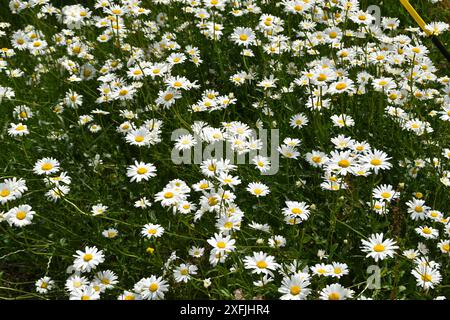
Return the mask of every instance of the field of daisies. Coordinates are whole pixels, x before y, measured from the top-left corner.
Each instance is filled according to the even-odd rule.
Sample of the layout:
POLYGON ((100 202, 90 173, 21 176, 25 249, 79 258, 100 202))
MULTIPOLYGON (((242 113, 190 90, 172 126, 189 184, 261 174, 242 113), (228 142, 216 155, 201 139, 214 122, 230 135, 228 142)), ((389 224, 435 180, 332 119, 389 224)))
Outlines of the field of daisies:
MULTIPOLYGON (((287 300, 440 299, 450 298, 450 91, 449 64, 397 1, 318 0, 248 1, 214 0, 100 0, 94 1, 0 0, 0 271, 0 299, 143 300, 172 299, 279 299, 287 300)), ((448 20, 450 7, 447 1, 411 1, 427 20, 427 29, 449 47, 448 20)))

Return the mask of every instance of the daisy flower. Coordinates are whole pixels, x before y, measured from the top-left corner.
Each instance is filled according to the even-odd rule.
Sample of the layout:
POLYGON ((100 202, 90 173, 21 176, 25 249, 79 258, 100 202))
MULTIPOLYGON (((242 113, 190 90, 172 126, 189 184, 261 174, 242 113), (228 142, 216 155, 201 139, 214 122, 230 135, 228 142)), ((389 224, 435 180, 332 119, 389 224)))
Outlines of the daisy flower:
POLYGON ((268 171, 269 170, 270 170, 271 163, 269 159, 269 158, 262 156, 258 156, 260 155, 256 156, 252 159, 252 163, 254 164, 256 169, 263 173, 268 171))
POLYGON ((119 233, 117 229, 113 228, 108 228, 110 229, 106 229, 102 232, 102 236, 106 237, 104 238, 109 238, 111 239, 117 237, 119 233))
POLYGON ((327 170, 333 171, 334 173, 342 175, 346 175, 350 172, 354 170, 356 167, 356 160, 352 157, 351 156, 350 151, 340 152, 338 152, 332 151, 330 155, 329 161, 327 164, 327 170))
POLYGON ((331 94, 338 94, 346 92, 349 93, 354 93, 355 91, 354 84, 353 86, 353 81, 349 79, 344 77, 335 82, 334 82, 329 85, 328 92, 331 94))
POLYGON ((235 240, 230 238, 232 237, 229 235, 226 236, 216 233, 215 232, 214 236, 206 241, 213 247, 212 252, 221 254, 224 253, 228 253, 235 250, 235 240))
POLYGON ((321 264, 317 264, 311 267, 310 268, 313 273, 314 274, 320 277, 321 276, 332 276, 334 273, 334 269, 332 265, 328 264, 320 263, 321 264))
POLYGON ((138 128, 140 129, 135 129, 128 132, 125 138, 127 142, 133 145, 141 146, 145 146, 150 144, 150 131, 146 128, 138 128))
POLYGON ((268 187, 264 184, 260 183, 251 183, 247 186, 246 190, 253 195, 257 197, 263 197, 270 193, 270 191, 268 187))
POLYGON ((300 154, 296 149, 296 148, 289 146, 284 145, 277 147, 277 149, 283 157, 291 159, 297 159, 300 154))
POLYGON ((379 260, 383 260, 387 257, 393 257, 395 250, 399 248, 394 240, 388 239, 383 240, 383 233, 378 234, 373 234, 366 240, 362 240, 362 248, 361 246, 362 251, 367 253, 366 257, 371 257, 377 262, 379 260))
POLYGON ((392 165, 388 160, 392 159, 385 153, 376 149, 372 150, 374 151, 370 150, 359 160, 363 163, 363 165, 370 169, 372 169, 377 175, 379 170, 389 170, 392 166, 392 165))
POLYGON ((81 272, 90 272, 91 270, 96 268, 99 264, 104 262, 104 256, 103 251, 97 249, 95 246, 91 247, 86 246, 84 251, 78 250, 76 251, 77 255, 72 255, 75 257, 74 264, 75 269, 81 272))
POLYGON ((352 117, 348 115, 344 114, 340 114, 342 115, 333 115, 331 118, 332 122, 333 120, 333 125, 340 128, 349 127, 355 126, 354 125, 355 123, 352 117))
POLYGON ((269 237, 268 243, 270 247, 275 248, 280 248, 285 246, 286 244, 286 238, 280 235, 276 235, 270 238, 269 237))
POLYGON ((93 205, 91 211, 94 217, 95 216, 100 215, 104 213, 105 213, 108 208, 109 207, 104 205, 100 203, 99 204, 93 205))
POLYGON ((55 283, 50 277, 46 276, 37 280, 35 284, 36 288, 36 292, 44 294, 53 289, 55 283))
POLYGON ((197 144, 197 140, 190 134, 186 135, 183 135, 181 136, 176 140, 175 147, 178 150, 186 150, 190 149, 197 144))
POLYGON ((290 118, 290 126, 294 128, 301 128, 307 125, 309 121, 305 114, 301 113, 295 115, 290 118))
POLYGON ((166 281, 161 277, 157 277, 153 275, 149 277, 141 279, 135 286, 135 291, 141 295, 143 299, 150 300, 159 300, 164 299, 164 295, 168 290, 168 285, 166 281))
POLYGON ((252 270, 252 273, 269 275, 273 277, 274 276, 272 271, 275 271, 280 266, 276 262, 274 257, 267 254, 261 251, 259 252, 254 252, 252 256, 246 256, 244 259, 244 264, 246 269, 252 270))
POLYGON ((319 151, 317 151, 313 150, 312 152, 308 152, 305 156, 305 157, 309 164, 315 167, 321 167, 326 163, 327 163, 329 159, 328 158, 326 153, 319 151))
POLYGON ((333 284, 331 284, 326 286, 325 288, 320 291, 320 295, 319 299, 322 300, 345 300, 353 297, 354 291, 350 289, 348 289, 337 283, 333 284))
POLYGON ((156 175, 156 168, 153 164, 149 163, 135 161, 135 165, 128 166, 127 171, 127 177, 131 178, 129 182, 133 182, 135 181, 139 183, 143 180, 148 181, 150 177, 155 177, 156 175))
POLYGON ((417 286, 423 288, 424 290, 433 289, 436 285, 440 283, 442 279, 442 277, 438 269, 427 266, 419 265, 411 272, 414 277, 416 278, 416 282, 417 286))
POLYGON ((309 205, 308 205, 304 202, 291 201, 287 201, 285 202, 286 206, 283 210, 283 214, 286 216, 300 219, 301 221, 306 220, 308 219, 310 214, 309 205))
POLYGON ((150 239, 153 238, 158 238, 162 236, 164 232, 164 228, 162 227, 158 224, 153 224, 149 223, 145 225, 144 225, 142 229, 141 230, 141 235, 145 237, 150 239))
POLYGON ((311 293, 311 289, 307 288, 310 284, 309 280, 304 280, 294 275, 292 276, 283 278, 281 286, 277 291, 283 294, 280 298, 282 300, 305 300, 310 293, 311 293))
POLYGON ((177 267, 176 267, 173 273, 174 278, 176 282, 183 282, 187 283, 191 278, 191 276, 197 274, 198 267, 194 265, 190 264, 184 264, 184 263, 177 267))
POLYGON ((101 284, 103 290, 104 289, 110 289, 114 288, 114 285, 118 283, 118 278, 116 274, 110 270, 105 270, 107 271, 101 271, 96 273, 94 280, 101 284))
MULTIPOLYGON (((76 273, 68 278, 65 283, 65 288, 70 292, 72 292, 76 290, 79 290, 87 286, 89 282, 89 280, 87 278, 76 273)), ((73 270, 73 267, 69 267, 72 268, 73 270)))
POLYGON ((400 194, 399 192, 395 191, 391 185, 380 185, 374 189, 372 194, 373 198, 378 199, 389 202, 395 199, 399 198, 400 194))
POLYGON ((235 42, 236 44, 241 45, 247 47, 255 43, 256 36, 253 30, 249 28, 243 27, 236 27, 231 35, 231 40, 235 42))
POLYGON ((421 226, 416 228, 415 229, 416 233, 427 239, 435 239, 439 236, 439 232, 437 229, 427 226, 421 226))
POLYGON ((241 181, 237 176, 233 176, 224 172, 221 172, 218 178, 218 180, 221 184, 222 185, 226 185, 232 187, 233 187, 241 183, 241 181))
POLYGON ((332 267, 332 271, 331 276, 335 277, 339 279, 340 278, 344 275, 346 275, 349 273, 348 266, 347 264, 343 263, 333 262, 331 266, 332 267))
POLYGON ((93 288, 94 287, 87 286, 80 289, 76 289, 72 291, 71 291, 70 295, 69 300, 96 300, 100 299, 100 293, 93 288))
POLYGON ((425 219, 427 214, 431 208, 425 205, 425 200, 414 199, 412 200, 411 200, 406 203, 407 207, 407 212, 410 213, 411 219, 416 221, 417 220, 423 220, 425 219))
POLYGON ((39 175, 49 175, 58 172, 60 168, 59 169, 60 164, 59 163, 56 159, 52 158, 42 158, 35 163, 33 170, 33 172, 39 175))
POLYGON ((130 291, 124 290, 122 294, 118 297, 118 300, 140 300, 143 298, 138 294, 130 291))
POLYGON ((446 254, 450 256, 450 240, 442 240, 437 244, 437 248, 444 254, 446 254))
POLYGON ((28 135, 29 133, 29 131, 27 125, 20 123, 16 124, 12 123, 11 122, 10 127, 8 130, 8 134, 11 136, 19 136, 28 135))
POLYGON ((205 249, 201 247, 198 247, 194 246, 190 248, 188 254, 193 257, 195 258, 199 258, 203 256, 205 249))
POLYGON ((13 208, 7 212, 5 217, 8 223, 17 227, 23 227, 31 224, 33 219, 33 215, 35 214, 35 211, 31 211, 32 207, 28 205, 22 205, 13 208))

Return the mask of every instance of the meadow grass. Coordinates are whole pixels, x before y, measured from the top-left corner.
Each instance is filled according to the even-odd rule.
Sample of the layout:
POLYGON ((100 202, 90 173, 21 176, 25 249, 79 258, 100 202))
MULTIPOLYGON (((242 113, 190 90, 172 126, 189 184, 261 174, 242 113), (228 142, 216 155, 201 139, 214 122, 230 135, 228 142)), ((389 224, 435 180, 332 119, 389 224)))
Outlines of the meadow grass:
MULTIPOLYGON (((229 39, 236 26, 254 29, 260 22, 261 12, 232 17, 229 3, 225 11, 206 9, 212 16, 205 21, 223 24, 223 36, 215 41, 202 33, 193 14, 181 9, 188 6, 180 1, 142 2, 141 6, 152 11, 136 18, 126 13, 123 17, 129 33, 119 38, 112 27, 111 40, 101 43, 97 38, 104 30, 92 25, 74 29, 65 38, 79 37, 80 44, 92 43, 88 57, 70 53, 66 45, 55 45, 54 35, 67 27, 53 16, 38 18, 40 5, 12 14, 7 0, 0 0, 0 22, 10 23, 0 38, 0 47, 11 49, 12 32, 31 26, 42 33, 38 38, 46 40, 52 51, 34 55, 28 50, 13 49, 15 55, 4 54, 5 68, 1 68, 0 86, 12 88, 16 95, 0 101, 0 182, 13 177, 25 179, 28 190, 19 196, 0 205, 3 220, 0 224, 0 299, 65 299, 74 294, 65 288, 68 266, 73 266, 75 251, 94 246, 104 253, 104 261, 94 271, 82 273, 91 279, 96 271, 112 270, 119 282, 101 294, 102 299, 114 299, 146 277, 161 276, 170 284, 165 299, 200 298, 228 299, 261 297, 265 299, 278 299, 282 294, 278 290, 307 268, 319 263, 344 263, 349 272, 341 277, 308 275, 309 299, 317 299, 329 284, 337 283, 354 291, 353 296, 377 299, 430 299, 449 295, 449 225, 428 215, 424 221, 411 219, 409 201, 425 200, 424 214, 437 210, 448 220, 449 186, 444 179, 450 163, 444 148, 450 148, 450 125, 439 113, 448 105, 448 64, 429 40, 405 29, 416 24, 397 1, 359 1, 362 11, 370 4, 380 5, 382 16, 400 19, 398 28, 383 31, 387 38, 405 34, 417 45, 422 42, 430 54, 408 56, 412 49, 405 44, 405 61, 392 70, 390 63, 367 63, 369 51, 375 51, 384 45, 382 36, 367 32, 362 38, 342 37, 340 48, 361 48, 367 55, 358 54, 358 63, 341 59, 328 43, 317 45, 318 55, 307 53, 308 40, 296 33, 310 11, 298 15, 287 13, 273 1, 256 1, 263 13, 282 18, 288 45, 298 38, 305 41, 300 55, 286 51, 279 55, 265 53, 261 45, 250 45, 255 57, 241 55, 242 47, 229 39), (170 156, 174 146, 170 133, 179 128, 191 129, 196 120, 226 132, 222 124, 238 121, 254 128, 279 129, 281 143, 287 137, 301 140, 298 159, 280 155, 280 169, 275 175, 262 175, 253 164, 240 165, 229 173, 242 183, 231 188, 217 177, 207 177, 199 164, 174 164, 170 156), (169 108, 158 107, 154 101, 167 86, 161 78, 143 77, 131 99, 98 103, 100 69, 115 59, 120 63, 119 69, 108 71, 130 83, 126 73, 131 66, 164 61, 173 52, 183 52, 188 45, 197 47, 202 62, 197 65, 191 61, 172 65, 168 75, 184 76, 201 87, 181 91, 182 96, 169 108), (329 155, 337 149, 330 139, 343 135, 387 154, 392 168, 363 176, 327 171, 338 180, 335 192, 321 187, 327 169, 315 167, 305 158, 308 152, 319 150, 329 155), (333 70, 345 71, 357 88, 357 74, 364 71, 374 78, 392 77, 405 96, 397 105, 388 100, 389 93, 367 85, 365 93, 314 94, 329 100, 330 107, 319 111, 306 107, 313 90, 323 90, 316 84, 295 85, 293 81, 318 65, 321 58, 330 59, 333 70), (201 204, 202 192, 190 191, 188 200, 200 210, 204 208, 201 219, 194 219, 195 210, 182 214, 154 199, 173 179, 183 180, 189 187, 203 179, 236 195, 236 200, 209 209, 201 204), (230 233, 236 244, 223 263, 211 264, 208 257, 213 247, 206 241, 219 232, 216 225, 218 217, 235 204, 244 213, 230 233), (128 120, 138 128, 150 119, 162 120, 160 142, 142 148, 127 142, 118 128, 126 120, 120 111, 131 111, 138 116, 128 120), (51 188, 34 169, 38 159, 53 157, 71 179, 69 192, 55 201, 45 195, 51 188), (280 266, 272 281, 258 287, 253 281, 264 280, 245 265, 245 258, 260 250, 272 256, 280 266), (361 243, 375 233, 383 233, 385 238, 393 239, 398 247, 393 257, 375 261, 361 249, 361 243), (402 254, 407 249, 418 250, 416 255, 440 265, 431 267, 441 278, 429 289, 419 286, 413 272, 420 265, 402 254), (196 104, 205 90, 217 90, 221 96, 233 93, 236 103, 214 111, 192 112, 191 106, 196 104), (370 208, 374 189, 382 185, 391 185, 401 197, 385 203, 385 212, 379 214, 370 208), (288 200, 308 204, 309 217, 299 224, 288 225, 282 216, 288 200), (140 183, 131 182, 126 170, 135 160, 156 165, 156 176, 140 183), (427 122, 434 132, 408 130, 395 116, 388 115, 386 107, 401 107, 411 118, 427 122), (12 226, 7 212, 22 204, 29 204, 35 213, 31 224, 23 227, 12 226), (433 79, 409 77, 414 61, 435 67, 433 79), (160 41, 166 32, 175 34, 179 50, 152 50, 150 46, 160 41), (187 283, 177 281, 173 273, 183 262, 198 267, 187 283), (381 288, 367 289, 367 268, 375 264, 380 268, 381 288), (141 230, 146 223, 160 224, 165 230, 160 238, 143 238, 141 230), (271 189, 266 197, 256 197, 245 189, 250 182, 261 182, 271 189), (36 281, 45 275, 56 281, 53 289, 44 294, 36 292, 36 281), (238 86, 229 78, 241 69, 254 74, 255 79, 238 86), (92 78, 69 81, 88 62, 98 73, 92 78), (329 118, 343 114, 351 116, 356 124, 338 127, 329 118), (426 239, 415 230, 426 225, 440 231, 436 239, 426 239), (302 112, 310 121, 304 127, 296 128, 290 124, 291 117, 302 112), (29 107, 34 117, 22 121, 13 110, 21 104, 29 107), (20 122, 28 126, 29 134, 21 136, 8 133, 8 128, 20 122), (71 90, 82 96, 82 104, 74 107, 63 100, 71 90), (275 88, 264 89, 257 83, 271 75, 277 79, 275 88), (206 248, 202 258, 194 258, 187 253, 192 246, 206 248), (269 238, 277 235, 284 237, 286 246, 270 245, 269 238), (253 221, 271 226, 269 233, 249 227, 253 221), (105 213, 93 216, 91 208, 100 203, 108 207, 105 213), (111 239, 101 235, 107 228, 116 228, 120 234, 111 239), (143 209, 134 205, 143 196, 153 204, 143 209), (73 60, 79 68, 61 67, 63 59, 73 60), (144 25, 144 21, 155 22, 160 13, 166 14, 165 22, 144 25), (429 97, 416 96, 407 87, 408 83, 429 97), (24 76, 11 77, 6 70, 23 70, 24 76), (92 115, 90 124, 79 124, 80 116, 92 115), (130 50, 143 49, 132 61, 130 50), (93 122, 102 129, 97 132, 88 129, 93 122), (448 250, 441 250, 438 244, 446 241, 448 250), (168 259, 175 250, 179 259, 168 259), (92 113, 97 108, 109 114, 92 113), (204 279, 211 279, 211 285, 205 285, 204 279)), ((424 0, 412 2, 427 21, 448 21, 450 10, 445 1, 434 4, 424 0)), ((357 30, 358 24, 346 19, 335 24, 341 30, 357 30)), ((94 0, 82 3, 96 15, 106 17, 102 9, 94 9, 94 0)), ((78 1, 51 1, 59 10, 78 1)), ((274 40, 257 30, 257 38, 267 44, 274 40)), ((438 36, 450 48, 448 31, 438 36)), ((386 50, 391 53, 398 43, 396 39, 386 50)), ((325 30, 325 26, 319 21, 315 30, 325 30)), ((319 8, 328 1, 316 1, 319 8)))

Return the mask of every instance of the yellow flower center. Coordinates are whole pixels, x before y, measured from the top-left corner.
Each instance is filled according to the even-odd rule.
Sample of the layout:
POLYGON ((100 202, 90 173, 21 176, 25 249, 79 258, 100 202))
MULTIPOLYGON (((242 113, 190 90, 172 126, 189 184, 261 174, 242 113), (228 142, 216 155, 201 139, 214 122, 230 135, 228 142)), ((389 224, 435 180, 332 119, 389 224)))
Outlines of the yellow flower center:
POLYGON ((168 199, 173 198, 174 194, 171 192, 167 192, 164 194, 164 198, 168 199))
POLYGON ((149 286, 149 290, 152 292, 156 292, 157 291, 159 287, 157 283, 153 283, 149 286))
POLYGON ((146 168, 142 167, 138 169, 137 172, 138 174, 143 175, 141 174, 146 174, 148 171, 146 168))
POLYGON ((320 156, 313 156, 311 159, 312 161, 316 163, 320 163, 322 159, 321 158, 320 156))
POLYGON ((389 95, 389 99, 393 100, 397 99, 398 95, 394 93, 392 93, 389 95))
POLYGON ((381 252, 385 251, 385 246, 381 244, 376 244, 373 248, 374 251, 377 252, 381 252))
POLYGON ((382 192, 381 195, 382 198, 387 199, 391 197, 391 194, 388 192, 382 192))
POLYGON ((217 197, 211 197, 208 199, 208 203, 210 206, 214 206, 218 203, 218 199, 215 198, 217 197))
POLYGON ((330 301, 331 300, 339 300, 340 298, 340 294, 336 292, 332 292, 334 293, 330 293, 328 297, 330 301))
POLYGON ((92 260, 93 258, 92 254, 86 254, 83 256, 83 260, 86 262, 88 262, 92 260))
POLYGON ((290 288, 290 293, 293 295, 297 295, 301 292, 301 288, 298 286, 295 285, 290 288))
POLYGON ((342 82, 340 83, 339 83, 334 87, 338 90, 345 90, 343 89, 347 88, 347 84, 342 82))
POLYGON ((431 282, 432 280, 432 276, 429 274, 423 274, 421 277, 422 280, 426 282, 431 282))
POLYGON ((20 211, 16 213, 16 217, 18 220, 22 220, 25 219, 26 215, 26 212, 22 211, 20 211))
POLYGON ((231 222, 227 222, 224 224, 224 228, 229 229, 231 229, 233 227, 233 223, 231 222))
POLYGON ((262 261, 258 261, 256 264, 257 267, 261 269, 263 269, 267 268, 268 265, 265 261, 261 260, 262 261))
POLYGON ((302 214, 302 210, 299 208, 293 208, 291 211, 292 213, 297 215, 298 214, 302 214))
POLYGON ((379 159, 372 159, 370 162, 372 165, 377 166, 381 165, 382 163, 383 162, 379 159))
POLYGON ((189 274, 189 273, 188 269, 181 269, 180 272, 180 274, 185 276, 189 274))
POLYGON ((90 300, 90 297, 86 295, 82 295, 84 296, 81 296, 81 300, 90 300))
POLYGON ((422 229, 423 233, 426 234, 431 234, 432 232, 432 230, 430 228, 426 227, 422 229))
POLYGON ((175 96, 171 93, 169 93, 165 95, 164 98, 165 101, 169 101, 175 96))
POLYGON ((139 143, 143 141, 144 141, 144 137, 139 135, 137 136, 136 136, 134 140, 136 140, 134 141, 139 143))
POLYGON ((146 232, 148 232, 148 234, 154 235, 158 232, 157 231, 156 229, 150 229, 146 232))
POLYGON ((135 299, 134 295, 128 295, 124 297, 124 300, 135 300, 135 299))
POLYGON ((42 170, 47 171, 51 170, 53 167, 54 166, 50 163, 46 163, 42 165, 41 168, 42 170))
POLYGON ((296 11, 300 11, 304 8, 300 5, 298 4, 294 6, 294 10, 296 11))
POLYGON ((221 241, 217 242, 217 247, 221 249, 224 249, 226 246, 225 242, 221 241))
POLYGON ((346 159, 343 159, 339 161, 338 164, 340 167, 345 168, 349 167, 350 166, 350 162, 346 159))
POLYGON ((10 190, 6 189, 4 189, 0 192, 0 196, 2 197, 6 197, 10 195, 10 190))

